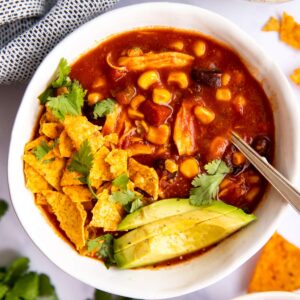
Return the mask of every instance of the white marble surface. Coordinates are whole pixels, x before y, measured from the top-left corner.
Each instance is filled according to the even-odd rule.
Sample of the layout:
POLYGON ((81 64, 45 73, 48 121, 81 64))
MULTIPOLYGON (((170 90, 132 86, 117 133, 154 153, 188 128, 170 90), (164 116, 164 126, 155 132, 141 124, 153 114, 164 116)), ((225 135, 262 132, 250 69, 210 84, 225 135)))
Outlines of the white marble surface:
MULTIPOLYGON (((286 75, 290 74, 295 67, 300 67, 300 51, 294 50, 279 42, 276 33, 263 33, 260 29, 269 16, 278 15, 285 11, 293 15, 300 21, 300 0, 296 0, 282 4, 262 4, 241 0, 188 0, 186 1, 168 1, 172 2, 183 2, 196 5, 216 12, 231 20, 253 37, 280 66, 286 75)), ((8 213, 0 222, 0 265, 7 263, 17 255, 25 255, 31 259, 31 268, 40 272, 44 272, 50 275, 56 287, 60 300, 84 300, 92 297, 93 289, 66 274, 47 259, 32 242, 21 226, 11 206, 8 213)), ((27 83, 5 86, 0 86, 0 101, 1 105, 0 112, 0 197, 10 202, 7 180, 7 156, 11 130, 16 113, 27 83)), ((245 264, 226 278, 207 288, 197 292, 173 299, 180 300, 228 300, 236 296, 244 294, 258 254, 245 264)), ((300 247, 300 218, 290 207, 281 222, 279 230, 284 236, 300 247)), ((117 7, 138 3, 147 1, 129 0, 121 0, 117 7)), ((291 83, 296 95, 300 99, 300 88, 291 83)))

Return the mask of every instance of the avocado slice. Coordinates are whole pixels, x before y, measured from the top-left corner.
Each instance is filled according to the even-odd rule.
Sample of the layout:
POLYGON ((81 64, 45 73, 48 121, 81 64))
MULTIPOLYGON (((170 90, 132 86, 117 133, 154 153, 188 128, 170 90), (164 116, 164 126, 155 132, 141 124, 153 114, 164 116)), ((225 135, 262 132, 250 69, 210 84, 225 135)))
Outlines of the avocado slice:
MULTIPOLYGON (((189 199, 175 198, 166 199, 155 202, 136 211, 128 215, 122 220, 118 226, 118 231, 124 231, 133 229, 155 221, 164 218, 184 213, 190 211, 196 210, 203 209, 203 207, 198 207, 190 204, 189 199)), ((217 205, 224 209, 224 205, 219 201, 215 201, 212 203, 221 203, 217 205)), ((205 209, 209 209, 209 207, 205 207, 205 209)))
MULTIPOLYGON (((116 240, 114 246, 116 263, 121 269, 136 268, 157 263, 196 251, 214 244, 220 241, 231 234, 255 220, 255 216, 251 214, 246 214, 240 209, 228 210, 227 205, 223 203, 225 210, 223 214, 219 214, 204 220, 195 223, 189 222, 187 227, 180 223, 183 221, 177 216, 168 217, 168 225, 166 231, 164 226, 159 226, 157 223, 163 224, 166 220, 162 219, 145 226, 148 226, 147 233, 151 230, 152 225, 155 234, 143 239, 138 242, 128 240, 125 236, 134 233, 135 238, 144 233, 144 226, 138 228, 116 240)), ((191 216, 193 220, 197 219, 194 212, 188 212, 181 215, 188 221, 191 216)), ((201 215, 204 211, 197 210, 201 215)))

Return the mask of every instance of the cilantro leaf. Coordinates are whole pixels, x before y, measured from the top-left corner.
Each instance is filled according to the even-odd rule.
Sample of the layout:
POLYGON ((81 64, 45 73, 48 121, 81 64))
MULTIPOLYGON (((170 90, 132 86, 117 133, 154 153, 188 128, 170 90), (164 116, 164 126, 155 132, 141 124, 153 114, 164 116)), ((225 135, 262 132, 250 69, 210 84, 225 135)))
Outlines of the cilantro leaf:
POLYGON ((207 174, 199 174, 192 182, 193 187, 190 192, 190 196, 189 198, 191 204, 196 206, 207 205, 211 204, 212 201, 217 198, 220 183, 221 183, 226 175, 230 172, 230 168, 223 161, 219 160, 215 160, 203 166, 207 172, 207 174))
POLYGON ((129 181, 129 178, 127 174, 123 173, 112 181, 112 184, 117 187, 121 190, 125 190, 127 189, 127 185, 129 181))
POLYGON ((127 190, 125 191, 116 191, 111 194, 110 199, 113 202, 119 203, 123 205, 124 206, 136 199, 136 195, 133 191, 127 190))
POLYGON ((111 98, 108 98, 104 100, 95 104, 94 109, 93 116, 94 114, 94 119, 97 119, 98 117, 102 117, 113 112, 114 108, 115 108, 116 102, 115 100, 111 98))
POLYGON ((54 81, 52 83, 52 87, 57 88, 63 86, 67 86, 70 81, 69 77, 67 76, 70 74, 71 68, 68 64, 67 60, 65 58, 61 58, 58 68, 58 78, 54 81))
POLYGON ((114 295, 103 291, 97 290, 95 290, 94 296, 94 300, 132 300, 134 299, 122 296, 114 295))
POLYGON ((0 299, 4 299, 4 297, 9 290, 9 287, 7 285, 3 284, 0 283, 0 299))
POLYGON ((56 295, 55 289, 51 283, 51 282, 48 276, 44 274, 40 274, 39 277, 39 300, 58 300, 57 293, 56 295))
POLYGON ((49 97, 53 97, 55 94, 54 92, 54 88, 52 87, 48 87, 43 93, 38 96, 39 100, 41 105, 43 105, 47 103, 49 97))
POLYGON ((143 203, 140 198, 135 199, 131 204, 131 206, 129 212, 130 213, 132 213, 137 210, 143 206, 143 203))
POLYGON ((114 238, 113 235, 109 234, 105 234, 94 239, 88 241, 87 246, 88 244, 88 252, 92 252, 96 250, 97 250, 96 255, 101 258, 104 262, 106 267, 108 268, 113 265, 115 264, 114 254, 113 247, 114 238))
POLYGON ((10 284, 16 280, 21 276, 28 270, 29 266, 29 259, 25 257, 20 257, 13 261, 9 267, 8 268, 4 278, 3 279, 3 283, 8 284, 10 284))
POLYGON ((0 218, 5 214, 8 209, 8 205, 7 202, 2 199, 0 199, 0 218))
POLYGON ((42 160, 52 149, 52 147, 51 147, 44 141, 42 141, 40 145, 36 147, 33 151, 34 156, 35 155, 38 160, 42 160))
POLYGON ((57 97, 49 97, 48 100, 47 105, 58 119, 62 120, 64 119, 66 115, 79 115, 81 114, 81 110, 84 102, 84 97, 86 93, 86 92, 77 81, 74 81, 71 85, 69 92, 69 93, 64 94, 57 97))

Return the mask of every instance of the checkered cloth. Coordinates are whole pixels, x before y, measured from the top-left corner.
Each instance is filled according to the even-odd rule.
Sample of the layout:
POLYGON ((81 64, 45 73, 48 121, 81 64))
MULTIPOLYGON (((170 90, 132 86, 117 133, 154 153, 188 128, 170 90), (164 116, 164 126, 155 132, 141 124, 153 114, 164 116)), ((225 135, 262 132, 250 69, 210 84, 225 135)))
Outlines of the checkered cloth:
POLYGON ((33 73, 46 54, 65 36, 76 28, 114 5, 119 0, 0 0, 0 84, 6 84, 23 81, 30 78, 33 73))

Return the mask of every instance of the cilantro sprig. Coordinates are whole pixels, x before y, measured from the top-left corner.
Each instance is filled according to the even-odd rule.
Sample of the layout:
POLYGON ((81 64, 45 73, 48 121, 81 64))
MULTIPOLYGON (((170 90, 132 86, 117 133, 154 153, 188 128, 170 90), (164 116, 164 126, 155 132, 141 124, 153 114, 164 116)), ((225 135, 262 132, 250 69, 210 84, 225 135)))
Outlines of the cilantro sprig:
MULTIPOLYGON (((41 161, 42 160, 43 160, 46 155, 52 150, 56 147, 59 142, 59 139, 55 139, 53 144, 49 146, 47 142, 43 141, 42 141, 40 145, 39 145, 35 148, 32 151, 36 158, 41 161)), ((54 158, 52 159, 42 161, 45 163, 48 163, 54 160, 54 158)))
POLYGON ((113 185, 120 189, 120 191, 116 191, 112 193, 110 197, 110 201, 121 204, 122 205, 126 212, 131 213, 143 206, 143 203, 140 198, 135 192, 128 190, 127 185, 129 181, 129 178, 127 174, 121 174, 121 175, 114 179, 112 182, 113 185))
POLYGON ((67 167, 68 170, 72 172, 76 172, 81 173, 82 177, 78 179, 83 183, 87 185, 94 198, 97 199, 97 196, 91 186, 90 177, 89 179, 90 171, 93 165, 94 157, 88 140, 85 140, 81 145, 79 151, 74 154, 70 163, 67 167))
MULTIPOLYGON (((8 206, 7 202, 2 199, 0 199, 0 219, 2 218, 7 211, 8 210, 8 206)), ((1 277, 1 272, 0 275, 1 277)))
POLYGON ((111 113, 112 113, 115 108, 116 102, 115 100, 111 98, 107 98, 107 99, 101 101, 95 104, 93 113, 94 119, 97 119, 99 117, 103 117, 111 113))
POLYGON ((207 173, 203 173, 194 178, 192 182, 193 187, 190 192, 189 200, 191 204, 196 206, 209 205, 212 201, 216 199, 220 184, 223 180, 226 175, 230 172, 230 169, 223 160, 214 160, 204 166, 207 173))
POLYGON ((39 274, 35 272, 29 272, 29 259, 25 257, 21 257, 16 259, 7 267, 0 267, 0 299, 7 299, 15 300, 19 299, 28 300, 38 299, 43 300, 58 300, 55 290, 48 276, 44 274, 39 274))
POLYGON ((96 256, 97 256, 103 260, 107 268, 115 264, 114 253, 113 246, 114 238, 112 234, 105 234, 94 239, 88 240, 87 243, 87 251, 91 253, 91 252, 95 252, 96 256))

